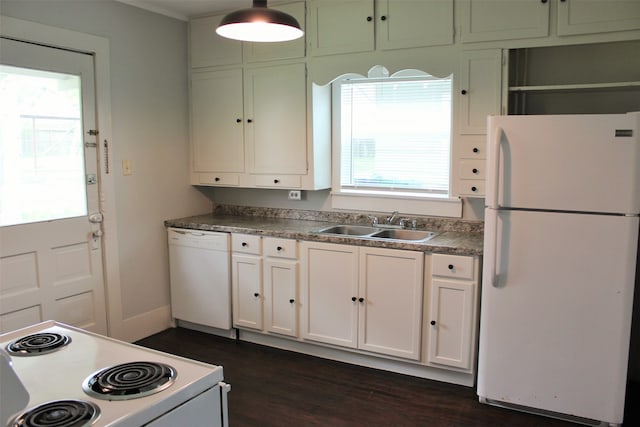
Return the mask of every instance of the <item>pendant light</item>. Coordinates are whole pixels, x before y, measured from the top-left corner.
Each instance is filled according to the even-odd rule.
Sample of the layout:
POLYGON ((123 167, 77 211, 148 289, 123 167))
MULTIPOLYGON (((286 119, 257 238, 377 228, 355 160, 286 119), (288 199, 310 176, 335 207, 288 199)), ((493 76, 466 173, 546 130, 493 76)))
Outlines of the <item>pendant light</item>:
POLYGON ((299 38, 304 34, 297 20, 292 16, 280 11, 272 9, 267 9, 267 0, 253 0, 253 4, 252 8, 243 9, 230 13, 223 18, 216 30, 217 34, 223 37, 242 41, 261 42, 276 42, 293 40, 299 38))

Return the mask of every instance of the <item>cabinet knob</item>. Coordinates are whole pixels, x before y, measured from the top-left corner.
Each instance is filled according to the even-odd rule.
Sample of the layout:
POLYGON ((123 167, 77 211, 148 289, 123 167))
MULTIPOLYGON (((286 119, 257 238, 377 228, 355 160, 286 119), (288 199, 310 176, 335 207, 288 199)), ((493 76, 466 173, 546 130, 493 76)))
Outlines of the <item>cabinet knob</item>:
POLYGON ((354 295, 351 299, 354 303, 357 299, 354 295))
POLYGON ((277 246, 276 249, 279 253, 281 251, 284 249, 280 246, 277 246))
POLYGON ((545 4, 545 2, 546 4, 548 0, 541 0, 541 3, 545 4))
POLYGON ((216 182, 218 182, 222 179, 219 177, 215 177, 214 180, 216 182))
POLYGON ((436 321, 435 320, 431 320, 430 323, 433 327, 434 326, 436 325, 436 321))
POLYGON ((479 151, 480 150, 476 147, 474 147, 472 151, 475 153, 478 153, 479 151))
POLYGON ((361 303, 365 302, 364 301, 364 298, 362 297, 361 297, 357 300, 361 303))
POLYGON ((243 247, 247 247, 248 245, 248 243, 244 242, 242 242, 241 245, 243 247))
POLYGON ((381 20, 384 21, 386 21, 387 18, 384 14, 382 17, 381 15, 381 20))
POLYGON ((450 270, 454 270, 454 265, 450 264, 448 266, 449 271, 450 270))
POLYGON ((366 22, 371 22, 373 18, 371 17, 373 16, 367 16, 366 20, 368 21, 366 22))
POLYGON ((289 299, 289 301, 292 305, 295 301, 294 299, 289 299))
POLYGON ((237 118, 236 121, 236 123, 241 123, 242 121, 242 119, 241 118, 237 118))
POLYGON ((253 120, 251 119, 247 119, 248 124, 249 123, 252 123, 253 120))
POLYGON ((477 192, 478 190, 476 186, 472 186, 471 189, 472 192, 477 192))
POLYGON ((467 90, 463 89, 462 91, 461 89, 461 94, 464 95, 468 94, 467 93, 467 90))
POLYGON ((477 168, 473 168, 472 171, 475 175, 476 174, 479 172, 477 168))
POLYGON ((259 297, 260 294, 256 292, 254 293, 254 297, 257 297, 255 298, 259 297))
POLYGON ((277 184, 281 181, 279 179, 274 179, 274 184, 277 184))

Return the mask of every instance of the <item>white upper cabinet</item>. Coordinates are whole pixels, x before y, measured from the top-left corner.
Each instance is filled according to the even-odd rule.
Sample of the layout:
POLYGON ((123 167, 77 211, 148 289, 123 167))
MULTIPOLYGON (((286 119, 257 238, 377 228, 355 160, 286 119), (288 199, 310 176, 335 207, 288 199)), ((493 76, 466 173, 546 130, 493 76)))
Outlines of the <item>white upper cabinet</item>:
POLYGON ((309 35, 310 53, 314 56, 372 51, 376 49, 384 50, 448 44, 453 43, 453 2, 444 0, 427 1, 421 0, 376 0, 346 0, 342 1, 330 0, 314 0, 310 2, 309 18, 309 35))
MULTIPOLYGON (((192 73, 191 88, 191 107, 190 116, 191 124, 192 172, 199 173, 213 172, 238 174, 245 171, 245 162, 243 132, 243 78, 241 69, 226 70, 196 73, 192 73)), ((228 176, 219 175, 211 178, 212 183, 232 185, 233 181, 226 183, 228 176)), ((204 183, 197 177, 194 184, 204 183)), ((234 185, 239 185, 236 177, 234 185)))
MULTIPOLYGON (((306 81, 304 64, 293 64, 258 68, 245 70, 245 107, 246 117, 245 132, 249 155, 249 172, 253 174, 265 174, 274 175, 274 180, 284 179, 275 175, 303 175, 307 173, 306 120, 306 81)), ((278 182, 270 182, 271 186, 277 187, 278 182)))
POLYGON ((441 45, 453 43, 453 2, 444 0, 427 1, 421 0, 379 0, 377 4, 376 17, 376 40, 378 48, 384 50, 391 49, 441 45))
POLYGON ((461 42, 473 42, 529 38, 544 37, 549 35, 549 0, 462 0, 456 4, 460 5, 461 37, 461 42))
POLYGON ((640 0, 618 0, 596 1, 572 0, 559 0, 558 7, 558 35, 572 35, 630 30, 640 30, 640 0))
POLYGON ((198 68, 225 65, 242 64, 242 42, 228 39, 218 36, 215 30, 222 19, 225 15, 217 15, 190 20, 189 27, 190 63, 192 68, 198 68))
POLYGON ((321 55, 371 51, 374 49, 374 5, 373 0, 315 0, 310 2, 309 19, 308 28, 310 32, 309 40, 311 53, 317 56, 321 55))

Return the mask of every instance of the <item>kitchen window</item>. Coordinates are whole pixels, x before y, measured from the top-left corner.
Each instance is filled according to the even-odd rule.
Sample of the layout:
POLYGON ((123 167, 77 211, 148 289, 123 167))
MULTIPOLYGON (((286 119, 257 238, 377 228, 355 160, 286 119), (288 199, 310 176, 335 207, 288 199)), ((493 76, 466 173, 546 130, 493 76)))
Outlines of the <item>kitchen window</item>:
POLYGON ((417 70, 405 70, 390 76, 384 67, 378 66, 371 69, 367 77, 352 74, 343 76, 333 82, 333 169, 332 207, 337 208, 385 211, 398 210, 404 213, 451 216, 459 216, 459 200, 450 198, 450 172, 452 112, 452 77, 436 77, 417 70))

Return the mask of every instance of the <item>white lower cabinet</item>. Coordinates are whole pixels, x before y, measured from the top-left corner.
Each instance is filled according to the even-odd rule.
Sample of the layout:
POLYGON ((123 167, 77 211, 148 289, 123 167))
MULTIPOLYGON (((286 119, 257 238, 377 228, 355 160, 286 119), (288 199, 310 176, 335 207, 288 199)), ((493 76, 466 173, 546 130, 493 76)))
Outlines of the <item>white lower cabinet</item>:
POLYGON ((420 252, 378 248, 370 248, 328 243, 301 242, 302 272, 301 276, 302 338, 309 340, 415 360, 419 360, 422 312, 423 266, 424 253, 420 252))
POLYGON ((299 262, 297 252, 297 241, 293 240, 240 234, 232 234, 232 251, 233 323, 235 327, 250 329, 293 337, 298 336, 298 303, 297 299, 299 262))
POLYGON ((479 262, 477 257, 433 254, 431 258, 430 298, 429 313, 427 317, 428 339, 426 344, 427 352, 427 360, 429 364, 441 365, 468 370, 472 369, 472 363, 475 357, 475 340, 478 320, 477 314, 479 262))
POLYGON ((263 301, 264 297, 262 291, 262 260, 261 237, 250 235, 232 234, 232 284, 233 326, 261 330, 263 329, 263 301))
POLYGON ((266 332, 293 337, 298 337, 298 278, 299 264, 297 252, 297 240, 272 238, 264 238, 263 246, 265 258, 263 271, 264 285, 264 327, 266 332))

